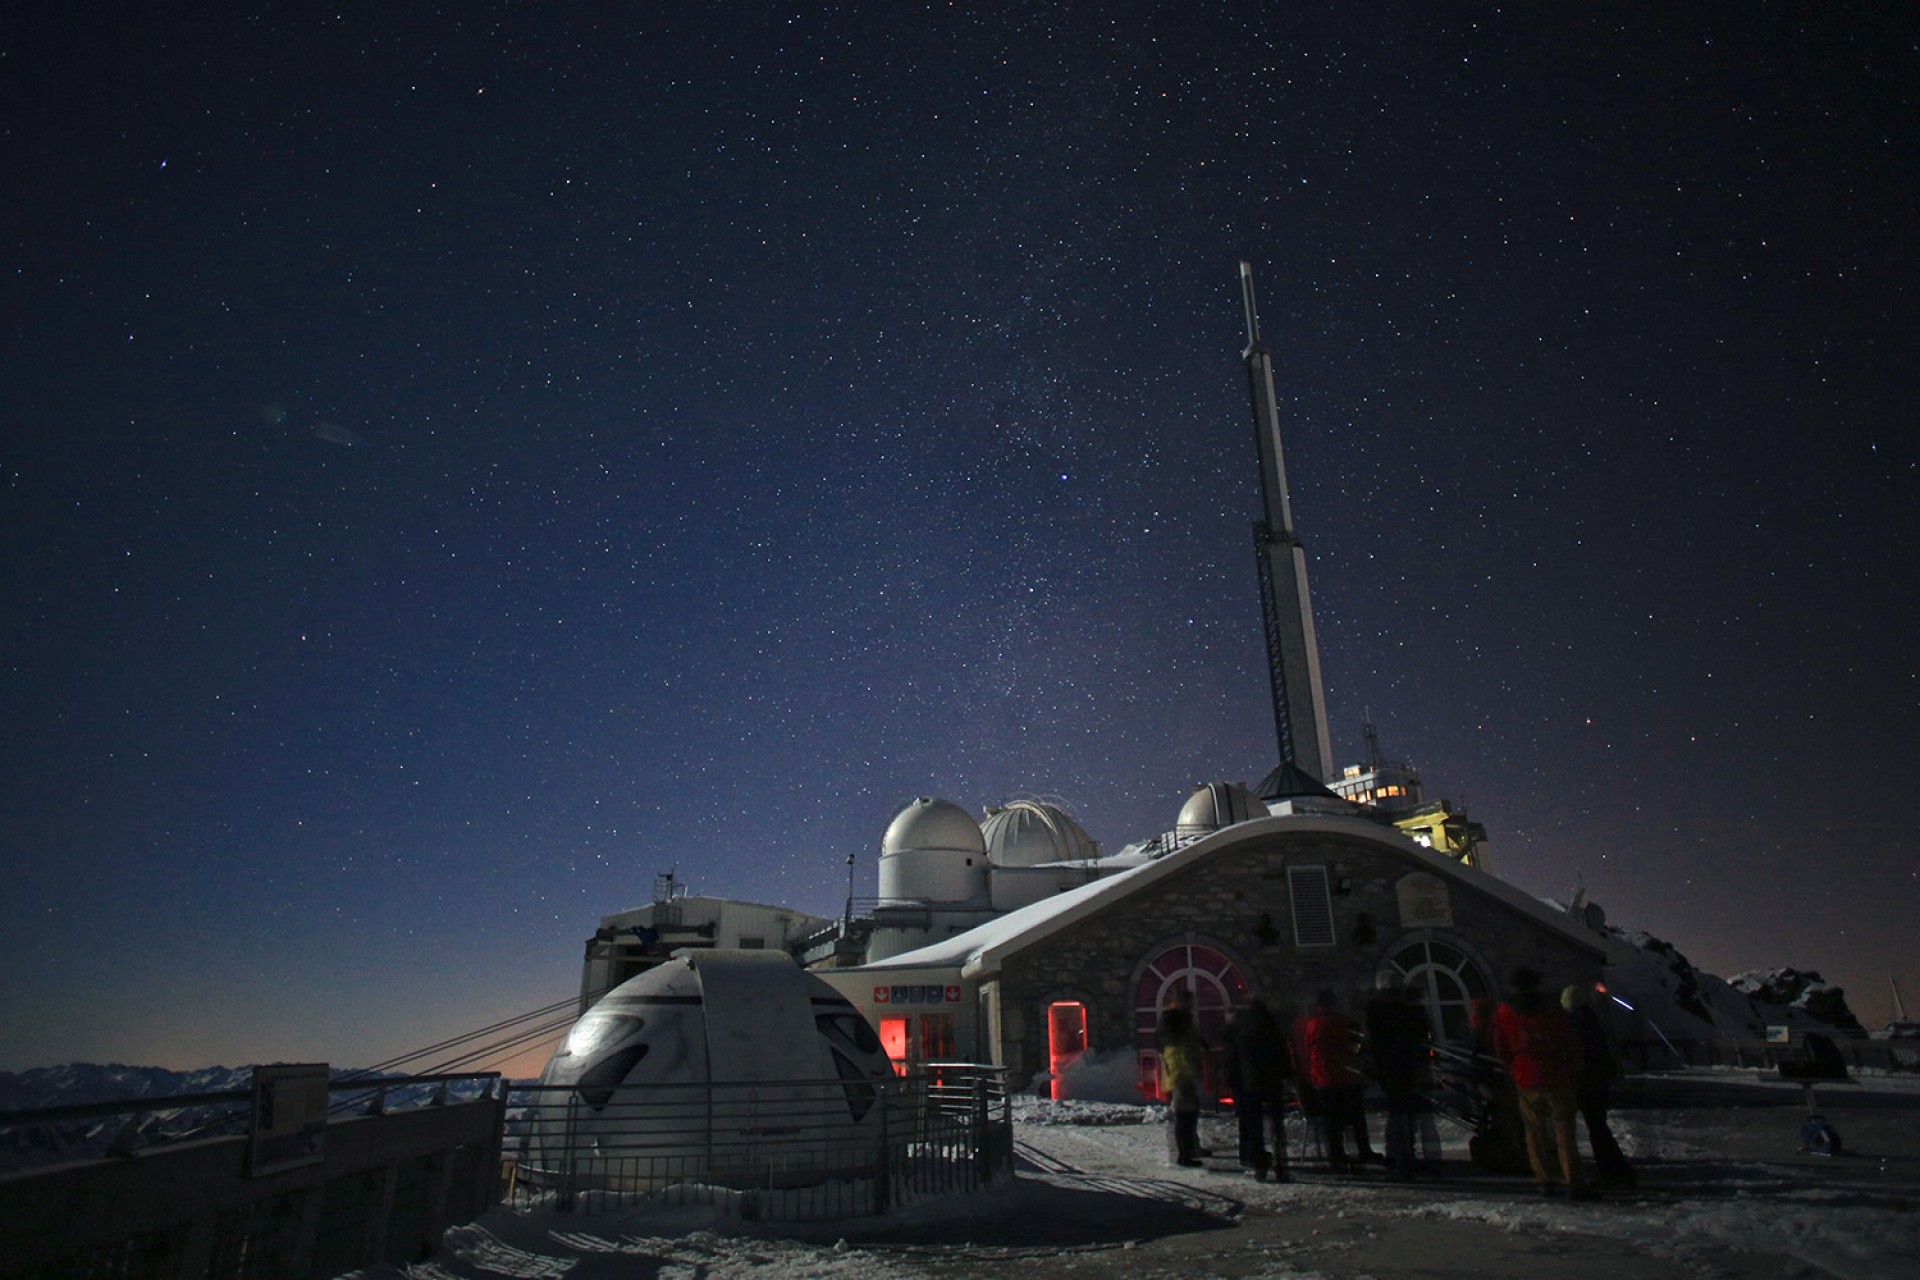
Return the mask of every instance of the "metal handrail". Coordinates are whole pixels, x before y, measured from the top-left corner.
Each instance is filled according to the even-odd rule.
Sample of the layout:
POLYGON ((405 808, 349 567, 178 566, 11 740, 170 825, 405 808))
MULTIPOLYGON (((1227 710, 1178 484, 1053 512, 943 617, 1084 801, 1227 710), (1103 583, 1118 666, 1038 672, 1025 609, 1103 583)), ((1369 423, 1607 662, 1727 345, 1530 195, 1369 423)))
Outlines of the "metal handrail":
MULTIPOLYGON (((0 1125, 9 1127, 62 1122, 70 1120, 233 1103, 249 1103, 253 1096, 251 1088, 188 1094, 113 1100, 46 1108, 0 1112, 0 1125)), ((331 1080, 328 1084, 329 1093, 360 1093, 470 1080, 499 1080, 500 1072, 470 1072, 397 1077, 362 1077, 331 1080)))
POLYGON ((583 1091, 576 1085, 509 1085, 504 1154, 514 1161, 519 1188, 557 1195, 563 1208, 585 1193, 627 1201, 656 1194, 760 1197, 753 1212, 777 1216, 794 1210, 777 1197, 802 1194, 806 1213, 883 1212, 886 1205, 925 1190, 984 1186, 1012 1169, 1011 1108, 1002 1067, 940 1062, 908 1076, 626 1085, 583 1091))

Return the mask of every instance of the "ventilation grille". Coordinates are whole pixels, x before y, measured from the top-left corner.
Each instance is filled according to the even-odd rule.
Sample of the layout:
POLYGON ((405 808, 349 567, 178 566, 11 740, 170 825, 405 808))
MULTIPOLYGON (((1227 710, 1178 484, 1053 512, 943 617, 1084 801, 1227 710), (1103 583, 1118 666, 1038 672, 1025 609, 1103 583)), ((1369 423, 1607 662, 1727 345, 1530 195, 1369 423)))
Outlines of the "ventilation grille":
POLYGON ((1336 942, 1327 869, 1320 866, 1288 867, 1288 878, 1296 945, 1301 948, 1334 946, 1336 942))

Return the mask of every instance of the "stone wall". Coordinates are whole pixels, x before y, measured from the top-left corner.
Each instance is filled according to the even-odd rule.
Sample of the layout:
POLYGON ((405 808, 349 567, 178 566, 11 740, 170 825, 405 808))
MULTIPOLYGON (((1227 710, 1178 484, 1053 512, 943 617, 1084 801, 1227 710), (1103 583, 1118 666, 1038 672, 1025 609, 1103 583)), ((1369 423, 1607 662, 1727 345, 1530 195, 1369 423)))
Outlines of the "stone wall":
POLYGON ((1456 945, 1477 962, 1498 993, 1514 965, 1537 968, 1555 985, 1598 978, 1602 958, 1598 946, 1584 948, 1455 875, 1434 872, 1393 835, 1376 840, 1355 834, 1308 831, 1267 834, 1227 844, 1146 889, 1010 957, 1000 976, 1000 1052, 1016 1089, 1046 1066, 1045 1007, 1054 1000, 1077 999, 1087 1003, 1089 1049, 1107 1052, 1134 1044, 1133 985, 1142 966, 1170 945, 1196 943, 1213 947, 1231 958, 1278 1011, 1298 1008, 1320 988, 1333 987, 1354 1008, 1388 957, 1411 937, 1427 936, 1456 945), (1296 947, 1287 866, 1325 866, 1333 886, 1334 946, 1296 947), (1401 880, 1411 873, 1425 873, 1426 896, 1413 903, 1414 923, 1403 920, 1401 880), (1435 923, 1437 910, 1451 915, 1451 923, 1435 923), (1434 885, 1446 886, 1435 903, 1434 885))

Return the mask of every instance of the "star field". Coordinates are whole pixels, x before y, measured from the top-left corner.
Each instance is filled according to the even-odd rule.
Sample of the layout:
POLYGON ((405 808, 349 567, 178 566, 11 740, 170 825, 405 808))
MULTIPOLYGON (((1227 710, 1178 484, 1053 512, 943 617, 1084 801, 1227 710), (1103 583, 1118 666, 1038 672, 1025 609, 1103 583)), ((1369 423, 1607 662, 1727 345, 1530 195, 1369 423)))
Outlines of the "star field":
POLYGON ((1890 6, 1786 4, 1732 15, 1535 14, 1422 6, 725 6, 681 12, 486 4, 371 12, 74 9, 19 22, 3 45, 8 357, 0 369, 0 879, 6 884, 0 1070, 100 1058, 182 1067, 276 1059, 374 1060, 560 998, 577 985, 578 942, 671 867, 696 891, 838 914, 853 853, 863 895, 889 814, 916 794, 982 807, 1028 792, 1062 796, 1108 852, 1169 827, 1192 782, 1260 778, 1275 761, 1248 526, 1259 510, 1236 261, 1252 260, 1275 359, 1296 522, 1307 547, 1336 757, 1358 760, 1362 719, 1490 830, 1495 869, 1535 894, 1587 893, 1717 972, 1787 964, 1823 971, 1877 1025, 1891 974, 1920 994, 1910 927, 1920 895, 1904 800, 1914 752, 1915 41, 1890 6))

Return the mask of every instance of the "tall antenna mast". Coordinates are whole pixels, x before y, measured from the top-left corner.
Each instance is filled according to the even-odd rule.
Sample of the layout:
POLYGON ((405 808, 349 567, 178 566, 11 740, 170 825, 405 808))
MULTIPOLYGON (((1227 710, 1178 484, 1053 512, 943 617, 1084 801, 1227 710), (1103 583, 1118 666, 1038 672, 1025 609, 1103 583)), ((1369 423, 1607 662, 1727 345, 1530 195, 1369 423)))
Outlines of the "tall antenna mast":
POLYGON ((1260 460, 1264 519, 1255 522, 1253 529, 1274 712, 1280 757, 1322 783, 1331 776, 1332 762, 1325 701, 1307 583, 1305 552, 1293 530, 1270 352, 1260 335, 1254 286, 1249 262, 1239 263, 1249 345, 1243 351, 1260 460))

